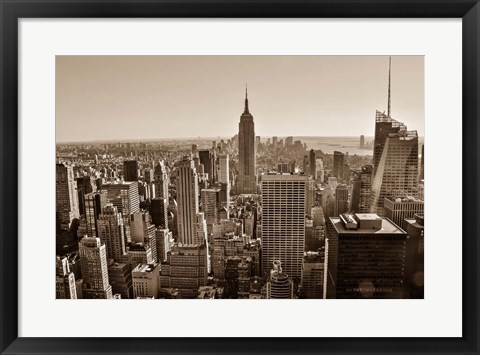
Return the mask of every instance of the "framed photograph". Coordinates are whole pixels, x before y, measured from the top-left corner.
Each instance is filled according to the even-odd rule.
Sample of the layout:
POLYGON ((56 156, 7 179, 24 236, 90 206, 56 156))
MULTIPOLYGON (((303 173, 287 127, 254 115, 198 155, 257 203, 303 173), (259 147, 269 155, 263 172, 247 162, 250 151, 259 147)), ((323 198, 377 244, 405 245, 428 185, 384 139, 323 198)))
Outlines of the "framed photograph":
POLYGON ((478 234, 479 6, 477 1, 272 1, 49 1, 2 1, 1 85, 0 256, 0 352, 7 354, 40 353, 352 353, 410 353, 475 354, 479 353, 478 234))

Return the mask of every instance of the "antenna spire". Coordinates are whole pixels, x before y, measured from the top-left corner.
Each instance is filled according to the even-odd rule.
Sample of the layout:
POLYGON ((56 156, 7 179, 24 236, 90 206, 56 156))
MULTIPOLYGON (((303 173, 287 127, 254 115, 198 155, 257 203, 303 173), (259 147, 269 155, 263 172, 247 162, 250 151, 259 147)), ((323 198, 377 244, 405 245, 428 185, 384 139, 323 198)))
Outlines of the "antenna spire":
POLYGON ((390 117, 391 111, 391 55, 389 58, 389 68, 388 85, 388 109, 387 113, 388 117, 390 117))
POLYGON ((249 114, 248 101, 248 92, 247 83, 246 85, 246 90, 245 103, 244 114, 249 114))

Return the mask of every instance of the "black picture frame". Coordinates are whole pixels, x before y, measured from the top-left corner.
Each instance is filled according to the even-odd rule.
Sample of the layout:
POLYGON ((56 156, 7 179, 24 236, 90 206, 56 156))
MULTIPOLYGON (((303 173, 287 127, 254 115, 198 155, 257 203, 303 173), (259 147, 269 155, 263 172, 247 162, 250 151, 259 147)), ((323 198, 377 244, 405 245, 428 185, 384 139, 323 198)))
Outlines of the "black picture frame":
POLYGON ((479 64, 480 6, 477 0, 276 0, 175 0, 125 0, 121 1, 63 0, 30 0, 24 1, 0 0, 1 30, 1 60, 0 184, 0 353, 5 354, 43 353, 50 354, 96 354, 209 353, 213 354, 224 353, 240 354, 245 353, 297 353, 368 354, 387 353, 480 354, 479 339, 479 247, 478 188, 479 166, 479 76, 479 64), (463 337, 459 338, 18 338, 18 284, 17 280, 18 188, 18 22, 19 18, 78 18, 210 17, 234 18, 239 17, 257 17, 387 18, 462 18, 463 76, 463 139, 462 176, 463 292, 463 337))

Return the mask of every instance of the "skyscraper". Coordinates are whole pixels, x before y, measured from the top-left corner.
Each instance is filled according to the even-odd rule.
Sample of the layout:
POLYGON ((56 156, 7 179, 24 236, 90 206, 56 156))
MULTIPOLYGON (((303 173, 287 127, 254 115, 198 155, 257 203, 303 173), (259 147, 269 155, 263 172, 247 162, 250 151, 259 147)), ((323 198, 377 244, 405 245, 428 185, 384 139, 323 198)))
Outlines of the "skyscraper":
POLYGON ((288 274, 284 272, 281 265, 281 261, 277 260, 273 262, 273 267, 270 272, 270 276, 267 282, 266 287, 266 299, 293 299, 294 293, 294 285, 288 274))
POLYGON ((107 259, 113 259, 118 262, 124 261, 126 257, 126 242, 124 224, 122 216, 114 205, 108 204, 102 209, 101 213, 98 217, 97 223, 98 229, 98 237, 106 247, 107 251, 107 259))
POLYGON ((334 151, 333 162, 333 176, 337 177, 338 180, 342 180, 343 178, 344 164, 344 155, 343 153, 338 151, 334 151))
POLYGON ((80 216, 79 211, 77 184, 73 172, 73 167, 70 165, 56 164, 56 208, 57 220, 60 226, 65 229, 69 228, 72 221, 80 216))
POLYGON ((129 223, 130 214, 138 212, 140 208, 138 186, 138 182, 124 182, 122 183, 113 183, 103 184, 101 188, 107 191, 107 201, 117 207, 117 211, 122 214, 123 219, 125 224, 129 223))
POLYGON ((327 298, 400 298, 404 297, 404 289, 403 285, 405 261, 406 233, 391 221, 374 214, 344 214, 337 217, 332 217, 327 220, 328 260, 328 275, 327 298))
POLYGON ((176 168, 176 181, 178 212, 177 222, 178 230, 178 242, 184 244, 194 244, 196 237, 196 229, 197 213, 199 212, 198 193, 198 184, 197 175, 193 161, 186 157, 177 163, 176 168))
POLYGON ((220 154, 218 157, 219 163, 218 172, 219 170, 218 177, 218 182, 222 183, 226 183, 229 184, 229 154, 220 154))
POLYGON ((131 160, 127 161, 124 161, 124 180, 128 182, 137 182, 138 180, 138 164, 136 160, 131 160))
POLYGON ((237 180, 236 190, 238 194, 255 194, 257 190, 256 161, 255 132, 253 117, 249 111, 248 102, 248 94, 246 91, 245 106, 244 111, 240 117, 239 128, 239 174, 237 180))
POLYGON ((157 197, 151 200, 150 205, 149 211, 151 216, 152 222, 155 226, 163 228, 168 228, 168 202, 166 198, 157 197))
POLYGON ((355 171, 353 181, 352 195, 350 209, 352 212, 367 213, 370 211, 371 194, 371 190, 373 179, 372 173, 373 173, 373 165, 364 165, 360 171, 355 171))
POLYGON ((92 192, 84 195, 84 199, 85 207, 84 205, 86 223, 87 233, 87 237, 99 237, 97 230, 97 221, 98 217, 101 213, 103 208, 107 205, 107 191, 99 191, 97 192, 92 192))
MULTIPOLYGON (((404 125, 403 128, 396 133, 390 133, 386 138, 380 159, 377 166, 371 193, 371 211, 384 217, 384 198, 388 196, 415 195, 418 189, 418 136, 416 131, 407 131, 404 125)), ((392 118, 382 117, 392 122, 392 118)))
POLYGON ((214 170, 215 165, 214 162, 214 154, 207 149, 203 149, 198 151, 199 158, 200 162, 204 167, 204 172, 208 174, 208 178, 210 182, 213 182, 215 177, 214 170))
POLYGON ((305 243, 305 221, 307 197, 307 187, 310 176, 300 175, 292 175, 262 175, 262 245, 263 249, 262 258, 262 270, 267 271, 275 260, 279 260, 287 274, 294 279, 300 279, 302 262, 305 243))
POLYGON ((156 197, 162 198, 166 199, 168 204, 169 198, 169 191, 168 189, 169 183, 167 171, 165 165, 163 161, 159 161, 155 168, 154 173, 154 180, 156 197))
POLYGON ((314 150, 312 148, 309 153, 309 164, 310 174, 316 182, 317 176, 316 159, 316 155, 314 150))
POLYGON ((112 289, 109 283, 106 246, 102 244, 99 238, 83 237, 79 243, 79 252, 81 267, 83 282, 83 291, 82 289, 83 298, 100 298, 107 299, 112 298, 112 289))
POLYGON ((221 206, 220 203, 220 188, 213 188, 211 189, 201 189, 201 196, 202 206, 206 222, 208 226, 209 231, 211 231, 214 223, 219 223, 219 211, 221 206))
POLYGON ((340 184, 336 186, 335 195, 335 207, 334 216, 338 216, 348 211, 348 189, 346 185, 344 184, 340 184))
MULTIPOLYGON (((150 240, 155 238, 155 226, 151 222, 151 218, 148 212, 138 212, 130 215, 131 239, 133 243, 145 243, 150 240)), ((154 254, 156 255, 156 245, 155 250, 154 254)), ((155 262, 156 258, 154 257, 155 262)))

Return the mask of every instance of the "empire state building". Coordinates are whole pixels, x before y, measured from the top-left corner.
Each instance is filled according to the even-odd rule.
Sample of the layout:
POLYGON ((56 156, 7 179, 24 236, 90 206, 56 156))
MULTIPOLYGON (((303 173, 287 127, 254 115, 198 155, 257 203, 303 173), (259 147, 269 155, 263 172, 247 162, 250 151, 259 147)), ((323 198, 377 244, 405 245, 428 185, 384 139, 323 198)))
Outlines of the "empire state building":
POLYGON ((248 93, 246 90, 245 106, 244 111, 240 117, 239 128, 239 133, 238 137, 239 141, 239 173, 236 186, 237 192, 239 194, 255 194, 257 190, 256 161, 255 133, 253 117, 249 111, 248 102, 248 93))

